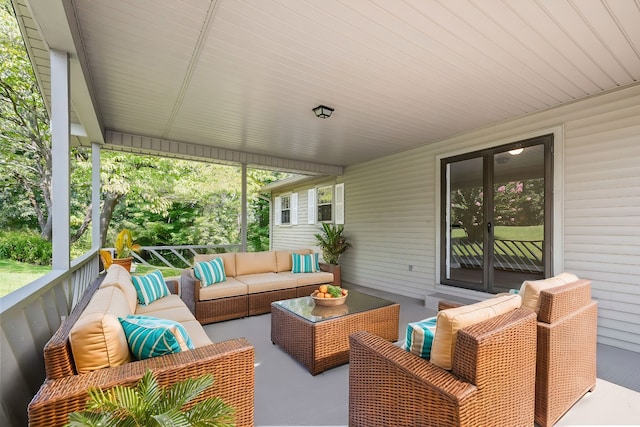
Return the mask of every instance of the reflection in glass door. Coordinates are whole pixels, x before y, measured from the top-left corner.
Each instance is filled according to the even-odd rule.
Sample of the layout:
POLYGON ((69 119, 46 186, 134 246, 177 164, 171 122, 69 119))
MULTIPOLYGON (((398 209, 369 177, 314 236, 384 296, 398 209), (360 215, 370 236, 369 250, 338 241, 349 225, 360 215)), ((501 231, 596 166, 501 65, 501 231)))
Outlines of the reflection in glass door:
POLYGON ((495 153, 493 159, 493 231, 490 235, 490 243, 492 247, 493 261, 492 265, 493 273, 492 288, 496 291, 504 291, 514 287, 526 279, 543 279, 544 268, 543 257, 545 207, 545 191, 544 145, 540 144, 525 149, 521 148, 495 153))
POLYGON ((441 283, 495 293, 519 287, 523 280, 544 278, 550 264, 549 242, 551 238, 550 219, 551 206, 552 134, 543 137, 447 159, 442 160, 442 199, 441 283))

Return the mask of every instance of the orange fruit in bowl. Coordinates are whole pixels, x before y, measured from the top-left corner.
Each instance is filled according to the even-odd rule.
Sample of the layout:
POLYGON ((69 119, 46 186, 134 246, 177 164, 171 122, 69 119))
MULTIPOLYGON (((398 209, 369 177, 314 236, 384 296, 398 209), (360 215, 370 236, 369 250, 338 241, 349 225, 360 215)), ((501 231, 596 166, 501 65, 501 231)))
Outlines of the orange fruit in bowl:
POLYGON ((320 285, 319 288, 319 292, 322 293, 327 293, 328 289, 328 286, 326 285, 320 285))

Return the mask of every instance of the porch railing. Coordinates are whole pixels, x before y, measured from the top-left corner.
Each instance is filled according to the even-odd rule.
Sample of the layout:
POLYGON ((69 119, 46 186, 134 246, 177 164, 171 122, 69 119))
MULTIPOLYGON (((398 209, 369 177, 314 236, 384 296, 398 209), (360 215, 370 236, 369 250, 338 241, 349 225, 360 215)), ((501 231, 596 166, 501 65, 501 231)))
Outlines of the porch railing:
POLYGON ((44 346, 79 300, 86 289, 98 277, 98 252, 94 250, 73 261, 68 271, 56 270, 5 296, 0 299, 1 336, 0 347, 1 360, 0 367, 0 426, 27 426, 27 405, 45 379, 45 372, 43 360, 43 350, 44 346))
MULTIPOLYGON (((142 246, 140 253, 132 253, 135 262, 148 266, 165 266, 170 268, 179 269, 191 267, 194 255, 204 253, 238 252, 242 246, 239 244, 226 244, 224 245, 188 245, 166 246, 142 246)), ((113 254, 115 248, 107 248, 113 254)))

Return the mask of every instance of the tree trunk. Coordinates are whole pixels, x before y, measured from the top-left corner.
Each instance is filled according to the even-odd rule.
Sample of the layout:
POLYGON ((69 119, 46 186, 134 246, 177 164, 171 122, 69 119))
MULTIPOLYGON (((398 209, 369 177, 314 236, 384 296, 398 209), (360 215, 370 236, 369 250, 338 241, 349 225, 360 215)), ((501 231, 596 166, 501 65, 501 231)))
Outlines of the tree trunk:
POLYGON ((122 195, 113 193, 106 193, 101 213, 100 220, 101 248, 106 246, 106 241, 107 231, 115 208, 121 199, 122 195))

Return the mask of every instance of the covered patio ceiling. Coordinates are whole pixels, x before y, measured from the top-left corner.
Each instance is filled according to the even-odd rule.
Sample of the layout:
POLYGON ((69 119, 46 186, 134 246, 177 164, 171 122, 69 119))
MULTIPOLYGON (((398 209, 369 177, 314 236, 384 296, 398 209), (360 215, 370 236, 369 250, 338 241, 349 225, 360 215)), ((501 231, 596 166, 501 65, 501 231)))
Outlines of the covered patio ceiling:
POLYGON ((638 82, 640 75, 640 5, 637 0, 328 0, 322 1, 298 0, 13 0, 39 82, 50 104, 49 48, 70 52, 73 130, 79 143, 100 142, 109 148, 226 162, 240 162, 313 174, 340 174, 345 167, 415 147, 638 82), (321 103, 336 109, 331 118, 316 118, 311 109, 321 103))

